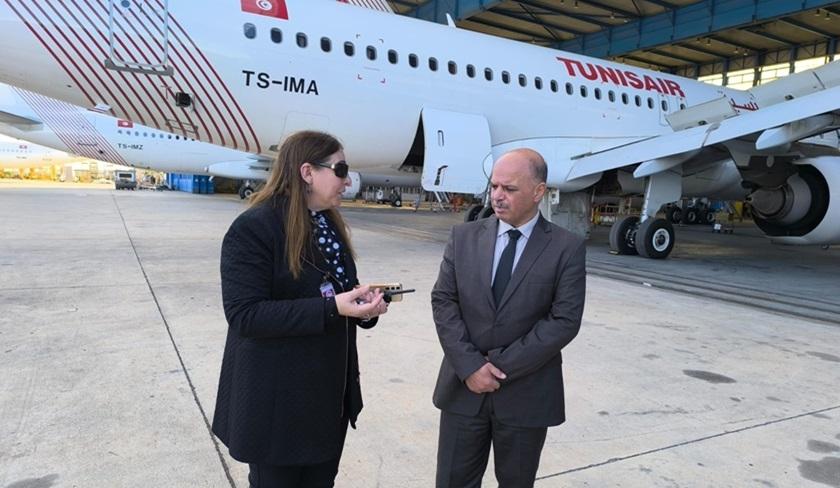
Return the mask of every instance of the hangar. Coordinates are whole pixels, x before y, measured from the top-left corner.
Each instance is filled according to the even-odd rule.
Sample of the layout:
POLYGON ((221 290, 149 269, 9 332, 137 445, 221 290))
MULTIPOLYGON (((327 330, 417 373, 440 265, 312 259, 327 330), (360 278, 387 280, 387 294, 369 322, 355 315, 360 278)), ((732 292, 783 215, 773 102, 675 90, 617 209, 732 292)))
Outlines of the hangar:
POLYGON ((662 71, 730 87, 744 89, 796 72, 807 70, 834 60, 838 50, 837 40, 840 35, 840 2, 823 0, 784 1, 765 0, 389 0, 395 11, 403 15, 446 24, 448 14, 458 27, 538 45, 662 71))

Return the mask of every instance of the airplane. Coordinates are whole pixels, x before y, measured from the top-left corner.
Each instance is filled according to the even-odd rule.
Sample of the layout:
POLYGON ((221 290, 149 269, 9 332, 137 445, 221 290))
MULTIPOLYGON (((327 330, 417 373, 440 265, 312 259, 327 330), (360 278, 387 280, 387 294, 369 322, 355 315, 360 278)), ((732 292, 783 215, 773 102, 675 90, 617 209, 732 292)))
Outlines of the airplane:
POLYGON ((721 186, 721 178, 736 176, 753 208, 756 224, 774 242, 827 245, 840 242, 840 199, 829 197, 840 190, 840 151, 797 141, 840 127, 840 61, 745 91, 711 85, 673 75, 508 40, 428 22, 330 0, 256 0, 170 3, 160 0, 86 1, 6 0, 0 4, 0 43, 17 47, 0 58, 0 81, 192 138, 262 155, 284 136, 303 128, 331 131, 343 141, 348 159, 357 167, 384 175, 418 171, 425 190, 477 194, 485 190, 494 159, 511 148, 530 147, 544 154, 549 165, 549 204, 629 176, 645 195, 641 218, 628 217, 615 225, 609 243, 619 253, 664 259, 676 242, 672 224, 656 216, 662 206, 688 195, 690 184, 721 186))
POLYGON ((77 156, 45 147, 25 141, 8 137, 0 136, 0 172, 4 169, 16 169, 20 170, 34 168, 39 168, 67 164, 77 162, 81 159, 77 156))
MULTIPOLYGON (((126 120, 118 119, 18 88, 0 84, 0 133, 63 151, 116 164, 173 173, 203 174, 243 180, 239 193, 241 198, 247 198, 254 192, 255 182, 265 180, 271 165, 270 155, 263 157, 224 147, 198 141, 188 137, 164 132, 126 120)), ((346 198, 354 198, 363 185, 400 186, 419 186, 419 175, 393 178, 376 175, 361 175, 356 171, 348 175, 351 183, 344 194, 346 198)))

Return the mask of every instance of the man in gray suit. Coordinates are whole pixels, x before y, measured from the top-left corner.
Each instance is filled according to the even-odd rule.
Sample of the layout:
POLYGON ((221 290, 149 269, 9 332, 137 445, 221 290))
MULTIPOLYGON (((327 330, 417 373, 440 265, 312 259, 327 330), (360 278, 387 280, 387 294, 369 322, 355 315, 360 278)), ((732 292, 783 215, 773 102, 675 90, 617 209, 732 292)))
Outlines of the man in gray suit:
POLYGON ((547 428, 565 421, 561 351, 579 332, 585 297, 585 248, 583 239, 546 221, 537 210, 546 189, 547 166, 539 153, 526 148, 505 153, 494 165, 491 181, 491 200, 496 216, 454 227, 432 293, 433 316, 444 354, 433 398, 441 413, 436 482, 437 488, 479 487, 493 445, 496 478, 501 488, 533 487, 547 428))

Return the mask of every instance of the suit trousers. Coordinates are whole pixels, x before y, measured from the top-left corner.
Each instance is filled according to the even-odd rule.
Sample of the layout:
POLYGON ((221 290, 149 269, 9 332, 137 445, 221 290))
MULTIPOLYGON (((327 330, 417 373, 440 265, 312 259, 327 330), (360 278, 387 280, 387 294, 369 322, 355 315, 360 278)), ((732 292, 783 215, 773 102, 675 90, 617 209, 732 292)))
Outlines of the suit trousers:
POLYGON ((494 413, 492 394, 486 394, 477 417, 471 417, 445 411, 441 412, 437 463, 436 488, 479 488, 487 466, 491 444, 494 452, 495 475, 500 488, 520 488, 533 487, 548 427, 532 428, 511 426, 500 423, 494 413))

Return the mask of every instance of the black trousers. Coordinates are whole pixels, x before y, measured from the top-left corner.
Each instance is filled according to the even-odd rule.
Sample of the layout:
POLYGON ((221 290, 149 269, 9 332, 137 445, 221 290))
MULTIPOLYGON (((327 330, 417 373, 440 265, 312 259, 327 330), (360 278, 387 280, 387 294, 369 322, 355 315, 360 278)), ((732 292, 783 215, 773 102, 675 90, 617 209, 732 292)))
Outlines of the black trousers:
POLYGON ((340 458, 323 463, 314 465, 286 466, 275 466, 264 464, 249 464, 250 471, 248 478, 251 488, 330 488, 334 486, 334 481, 338 471, 340 458))
POLYGON ((495 475, 500 488, 520 488, 533 487, 543 446, 546 438, 547 428, 530 428, 505 425, 499 422, 494 413, 493 408, 492 394, 487 394, 485 398, 478 416, 472 417, 442 411, 441 415, 437 461, 436 488, 479 488, 487 466, 491 444, 494 452, 495 475))
POLYGON ((337 458, 322 463, 310 465, 302 465, 280 466, 265 464, 249 464, 249 473, 248 477, 250 488, 330 488, 334 486, 335 479, 338 472, 344 441, 346 435, 348 420, 344 418, 344 433, 341 440, 342 445, 337 458))

